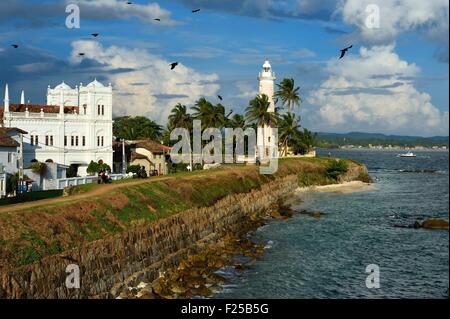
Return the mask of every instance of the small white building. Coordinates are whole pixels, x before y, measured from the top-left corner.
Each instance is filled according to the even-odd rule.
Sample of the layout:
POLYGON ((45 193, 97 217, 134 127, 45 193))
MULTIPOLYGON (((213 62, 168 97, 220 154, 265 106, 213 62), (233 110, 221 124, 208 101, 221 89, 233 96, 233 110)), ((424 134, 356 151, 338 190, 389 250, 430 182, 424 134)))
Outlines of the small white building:
POLYGON ((28 132, 15 128, 6 128, 0 127, 0 198, 6 196, 6 185, 8 176, 18 173, 23 167, 22 157, 23 151, 23 134, 26 134, 28 132))
POLYGON ((27 167, 32 161, 51 162, 72 167, 79 176, 87 176, 86 169, 91 160, 97 162, 101 160, 112 167, 113 162, 112 135, 112 109, 113 105, 111 84, 105 86, 96 80, 85 86, 81 83, 73 88, 63 82, 52 89, 49 85, 47 91, 47 103, 44 105, 26 104, 23 90, 20 104, 10 103, 8 85, 5 90, 4 106, 0 108, 0 123, 3 122, 3 127, 16 127, 28 131, 24 138, 24 166, 27 167))

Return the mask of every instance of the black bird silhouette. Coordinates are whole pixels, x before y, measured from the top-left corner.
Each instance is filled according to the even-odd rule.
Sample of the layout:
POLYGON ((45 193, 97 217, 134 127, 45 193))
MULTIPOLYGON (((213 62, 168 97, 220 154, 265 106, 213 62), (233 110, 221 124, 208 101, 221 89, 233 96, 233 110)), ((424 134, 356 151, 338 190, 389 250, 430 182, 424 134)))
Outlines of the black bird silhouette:
POLYGON ((96 33, 93 33, 92 36, 94 37, 96 37, 100 34, 96 33))
POLYGON ((218 95, 218 97, 222 102, 223 98, 221 95, 218 95))
POLYGON ((10 46, 14 47, 12 48, 18 48, 18 45, 14 44, 10 46))
POLYGON ((196 13, 200 11, 200 9, 196 9, 191 11, 193 12, 191 13, 196 13))
POLYGON ((341 55, 339 59, 342 59, 344 57, 348 50, 352 48, 353 47, 351 44, 350 46, 341 50, 341 55))
POLYGON ((127 1, 127 4, 131 5, 132 3, 133 2, 127 1))
POLYGON ((161 21, 161 19, 157 18, 153 19, 156 21, 161 21))
POLYGON ((177 67, 179 63, 178 62, 175 62, 170 64, 171 66, 171 70, 175 69, 176 65, 177 67))
POLYGON ((77 55, 82 56, 86 55, 84 54, 86 53, 80 53, 77 55))

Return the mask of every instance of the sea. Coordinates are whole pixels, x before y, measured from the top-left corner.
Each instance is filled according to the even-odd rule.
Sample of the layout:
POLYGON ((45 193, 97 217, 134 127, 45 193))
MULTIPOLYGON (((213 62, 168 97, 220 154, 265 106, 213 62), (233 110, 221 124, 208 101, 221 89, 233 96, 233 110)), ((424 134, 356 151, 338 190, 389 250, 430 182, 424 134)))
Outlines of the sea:
POLYGON ((319 298, 345 299, 364 298, 370 299, 399 298, 448 298, 449 272, 449 230, 431 230, 397 227, 411 225, 417 220, 428 218, 449 218, 449 153, 445 151, 417 151, 415 158, 404 158, 396 156, 402 151, 360 149, 352 150, 320 149, 317 155, 354 159, 366 165, 374 182, 374 186, 362 192, 344 193, 329 192, 303 193, 295 195, 293 208, 298 210, 321 211, 321 218, 297 214, 287 221, 273 220, 250 235, 251 240, 266 246, 265 254, 255 260, 246 260, 247 271, 239 272, 232 269, 221 270, 221 274, 230 280, 217 294, 214 298, 298 298, 302 299, 319 298))

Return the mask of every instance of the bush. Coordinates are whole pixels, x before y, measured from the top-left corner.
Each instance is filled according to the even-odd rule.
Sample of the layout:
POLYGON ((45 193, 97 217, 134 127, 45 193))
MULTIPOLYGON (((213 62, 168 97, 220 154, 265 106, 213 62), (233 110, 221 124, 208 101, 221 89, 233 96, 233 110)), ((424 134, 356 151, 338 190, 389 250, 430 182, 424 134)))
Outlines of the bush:
POLYGON ((34 174, 35 173, 38 174, 42 176, 47 172, 47 165, 46 163, 38 162, 33 162, 32 164, 31 162, 30 168, 34 174))
POLYGON ((130 173, 130 172, 134 174, 138 174, 139 170, 140 170, 140 166, 138 165, 132 165, 128 166, 128 167, 126 171, 126 173, 130 173))
POLYGON ((87 173, 91 175, 95 175, 96 174, 102 170, 107 171, 111 171, 111 170, 110 166, 105 163, 101 162, 102 163, 97 163, 93 161, 91 161, 87 169, 87 173))
POLYGON ((340 175, 345 174, 348 170, 348 163, 344 160, 332 160, 327 166, 326 172, 326 176, 335 180, 337 180, 340 175))
POLYGON ((100 168, 99 169, 100 165, 97 162, 91 161, 89 165, 88 164, 87 172, 88 174, 93 175, 94 175, 99 172, 100 168))

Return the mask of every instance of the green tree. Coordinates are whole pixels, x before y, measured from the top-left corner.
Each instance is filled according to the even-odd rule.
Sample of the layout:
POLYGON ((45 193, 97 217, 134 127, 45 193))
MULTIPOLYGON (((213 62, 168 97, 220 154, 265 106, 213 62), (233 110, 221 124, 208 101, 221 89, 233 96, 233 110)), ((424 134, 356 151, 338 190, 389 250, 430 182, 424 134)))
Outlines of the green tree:
POLYGON ((161 126, 152 120, 142 116, 133 117, 127 116, 119 117, 114 119, 113 129, 113 133, 116 138, 123 139, 131 140, 142 139, 146 139, 159 140, 162 134, 162 126, 161 126))
POLYGON ((237 128, 241 128, 244 130, 248 127, 246 123, 245 118, 243 115, 239 114, 234 114, 232 118, 230 119, 228 123, 230 127, 234 129, 237 128))
POLYGON ((295 135, 293 139, 293 144, 294 152, 297 154, 305 154, 309 152, 313 147, 315 144, 317 133, 313 133, 304 127, 303 131, 299 131, 298 134, 295 135))
POLYGON ((299 93, 300 87, 295 87, 295 83, 294 79, 290 78, 289 79, 285 79, 279 84, 277 84, 278 89, 275 93, 275 98, 281 100, 283 107, 288 107, 288 113, 291 113, 294 106, 300 106, 302 101, 299 93))
POLYGON ((210 127, 211 118, 214 111, 213 108, 214 108, 213 104, 208 101, 203 97, 198 100, 192 108, 194 112, 193 114, 193 118, 202 122, 202 129, 210 127))
POLYGON ((279 135, 281 142, 280 144, 281 148, 281 156, 287 156, 288 148, 291 144, 291 147, 295 136, 298 136, 300 127, 299 120, 294 113, 288 113, 287 114, 283 114, 280 120, 279 131, 279 135))
POLYGON ((97 162, 91 161, 88 166, 86 170, 89 175, 94 175, 100 171, 100 166, 97 162))
POLYGON ((276 112, 270 112, 269 110, 270 104, 268 96, 264 94, 257 96, 249 102, 249 105, 246 109, 246 116, 245 114, 246 120, 250 123, 256 123, 257 126, 263 126, 265 125, 272 126, 277 124, 277 117, 276 112))
POLYGON ((327 166, 326 171, 326 176, 335 180, 338 180, 339 176, 346 173, 348 170, 348 165, 347 161, 342 159, 338 160, 333 159, 330 162, 327 166))
POLYGON ((169 130, 173 130, 175 128, 184 128, 191 129, 192 127, 192 116, 187 112, 187 108, 186 106, 179 103, 171 110, 171 113, 168 118, 168 126, 169 130))

